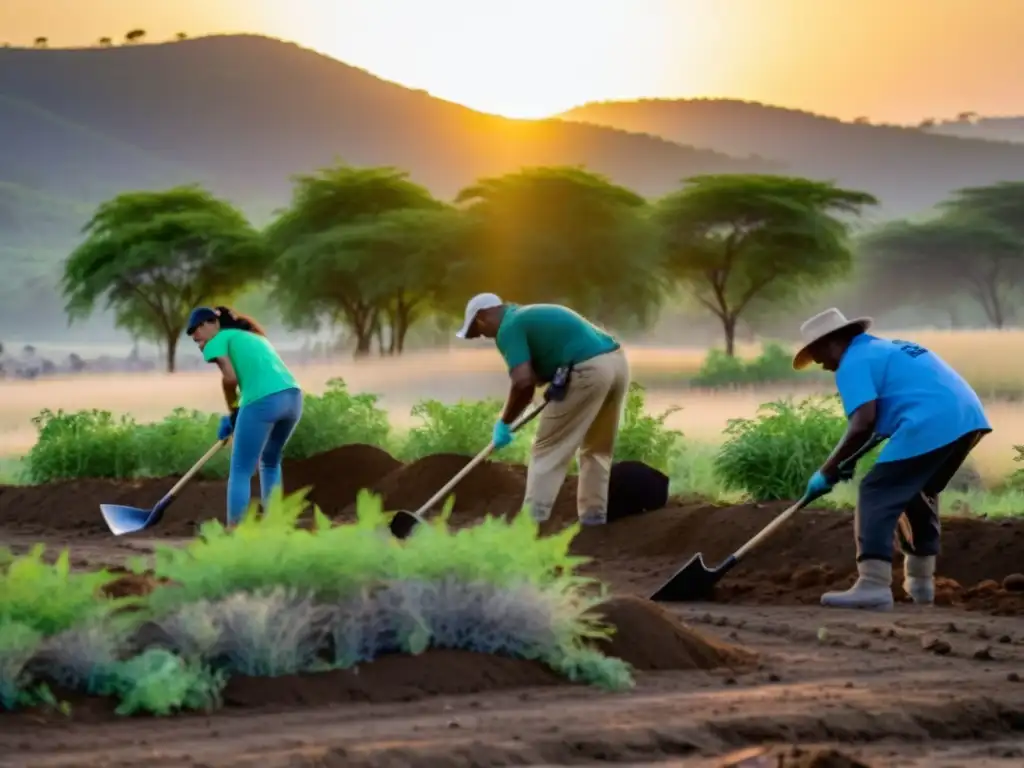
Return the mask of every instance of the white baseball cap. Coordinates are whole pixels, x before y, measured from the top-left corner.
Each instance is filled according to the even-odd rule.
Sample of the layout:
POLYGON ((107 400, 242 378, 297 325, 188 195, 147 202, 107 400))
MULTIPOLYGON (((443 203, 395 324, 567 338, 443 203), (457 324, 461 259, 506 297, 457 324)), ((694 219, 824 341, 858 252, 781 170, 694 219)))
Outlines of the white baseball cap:
POLYGON ((460 330, 455 334, 457 338, 464 339, 477 315, 480 311, 494 308, 502 306, 503 302, 499 296, 493 293, 482 293, 474 296, 467 302, 465 313, 464 323, 460 330))

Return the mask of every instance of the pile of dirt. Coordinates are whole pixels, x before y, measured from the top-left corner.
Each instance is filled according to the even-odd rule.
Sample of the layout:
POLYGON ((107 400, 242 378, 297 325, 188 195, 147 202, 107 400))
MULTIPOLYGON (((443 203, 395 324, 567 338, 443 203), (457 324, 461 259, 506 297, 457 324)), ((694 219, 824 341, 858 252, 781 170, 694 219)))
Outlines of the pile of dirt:
MULTIPOLYGON (((354 502, 360 490, 371 486, 403 466, 401 462, 382 449, 371 445, 356 444, 343 446, 300 461, 285 462, 282 469, 285 491, 289 493, 308 486, 313 487, 307 498, 319 507, 326 515, 335 516, 354 502)), ((258 494, 258 478, 253 479, 253 498, 258 494)))
POLYGON ((470 694, 517 688, 563 685, 568 682, 539 662, 457 650, 431 650, 419 656, 399 654, 384 656, 357 668, 320 673, 275 677, 234 677, 229 680, 223 693, 225 706, 241 707, 284 706, 321 706, 325 704, 347 702, 376 703, 416 701, 432 696, 470 694))
POLYGON ((609 599, 592 610, 615 630, 611 638, 595 642, 596 647, 607 655, 619 657, 640 671, 679 670, 709 670, 724 667, 735 668, 748 665, 756 660, 756 655, 749 650, 705 636, 680 621, 660 606, 647 600, 633 596, 622 596, 609 599))
MULTIPOLYGON (((484 461, 469 472, 450 494, 454 499, 451 523, 456 526, 470 524, 487 515, 506 517, 518 513, 524 501, 526 467, 502 462, 484 461)), ((456 454, 434 454, 397 468, 371 485, 371 490, 383 497, 385 509, 416 511, 463 469, 473 458, 456 454)), ((567 478, 558 496, 555 508, 546 526, 559 529, 576 519, 576 478, 567 478)), ((439 512, 444 503, 443 499, 432 511, 439 512)), ((354 511, 351 507, 342 514, 344 518, 354 511)))
MULTIPOLYGON (((653 591, 698 551, 709 565, 723 561, 788 506, 782 503, 722 507, 706 504, 657 510, 604 527, 584 530, 573 542, 572 553, 594 558, 589 573, 608 578, 624 577, 641 592, 653 591)), ((823 591, 848 588, 856 577, 855 548, 852 516, 841 512, 810 510, 796 514, 767 541, 752 552, 716 587, 715 601, 763 604, 817 604, 823 591)), ((991 521, 974 518, 944 517, 943 524, 942 552, 938 560, 939 603, 1012 615, 1024 613, 1024 597, 1014 576, 1020 571, 1020 552, 1024 550, 1024 520, 991 521)), ((902 556, 894 556, 894 592, 902 598, 902 556)))

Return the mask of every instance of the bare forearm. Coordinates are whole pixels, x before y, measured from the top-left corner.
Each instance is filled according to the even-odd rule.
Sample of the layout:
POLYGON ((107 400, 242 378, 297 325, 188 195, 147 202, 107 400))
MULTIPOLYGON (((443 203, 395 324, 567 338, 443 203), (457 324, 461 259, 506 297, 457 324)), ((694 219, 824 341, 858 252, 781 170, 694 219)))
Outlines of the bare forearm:
POLYGON ((517 417, 527 408, 532 401, 534 396, 535 388, 532 384, 528 385, 514 385, 510 389, 503 414, 501 419, 507 424, 512 424, 517 417))
POLYGON ((238 395, 238 391, 237 382, 236 382, 225 379, 222 382, 222 389, 229 412, 237 407, 238 395))
POLYGON ((840 464, 855 454, 871 439, 875 429, 876 413, 873 402, 859 409, 851 416, 846 433, 822 466, 821 471, 826 477, 833 479, 837 477, 840 464))

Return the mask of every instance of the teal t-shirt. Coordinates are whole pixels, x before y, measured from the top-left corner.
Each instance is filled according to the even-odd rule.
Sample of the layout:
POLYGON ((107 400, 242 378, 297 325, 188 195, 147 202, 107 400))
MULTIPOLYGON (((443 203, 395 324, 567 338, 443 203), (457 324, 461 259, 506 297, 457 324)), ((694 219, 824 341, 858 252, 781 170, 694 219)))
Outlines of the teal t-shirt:
POLYGON ((209 363, 220 357, 228 357, 235 371, 239 382, 240 398, 239 407, 275 393, 300 386, 267 338, 254 333, 238 329, 222 329, 208 341, 203 350, 204 359, 209 363))
POLYGON ((550 304, 539 304, 520 306, 512 304, 506 307, 496 338, 496 344, 510 371, 522 363, 531 362, 538 379, 543 382, 550 382, 557 368, 571 363, 578 364, 599 355, 618 349, 620 345, 614 338, 569 308, 550 304))

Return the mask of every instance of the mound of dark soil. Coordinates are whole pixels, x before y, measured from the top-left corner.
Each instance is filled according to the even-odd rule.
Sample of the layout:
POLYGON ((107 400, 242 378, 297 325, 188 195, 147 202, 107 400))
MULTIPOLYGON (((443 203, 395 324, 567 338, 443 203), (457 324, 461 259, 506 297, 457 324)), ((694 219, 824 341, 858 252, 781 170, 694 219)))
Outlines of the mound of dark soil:
MULTIPOLYGON (((289 493, 308 486, 313 486, 307 498, 320 507, 325 514, 333 516, 354 502, 360 490, 370 487, 404 465, 384 450, 370 445, 355 444, 343 446, 307 459, 285 463, 282 469, 285 491, 289 493)), ((253 498, 258 495, 258 479, 253 479, 253 498)))
MULTIPOLYGON (((452 491, 455 500, 452 522, 456 524, 472 521, 485 514, 502 515, 513 513, 521 507, 525 485, 523 474, 514 466, 498 462, 485 461, 469 472, 452 491)), ((396 469, 372 485, 372 490, 383 496, 385 508, 389 510, 416 510, 436 493, 471 461, 471 457, 454 454, 435 454, 396 469)), ((443 499, 434 510, 438 512, 443 505, 443 499)))
POLYGON ((276 677, 237 677, 230 679, 224 692, 224 705, 240 707, 279 706, 315 706, 343 702, 373 703, 414 701, 437 695, 472 694, 504 689, 568 684, 565 680, 540 663, 465 651, 431 650, 419 656, 390 655, 353 669, 314 674, 276 677))
MULTIPOLYGON (((619 571, 628 570, 628 579, 644 591, 652 591, 699 551, 707 564, 714 565, 728 557, 788 506, 785 502, 760 505, 669 507, 599 528, 583 530, 573 543, 573 553, 596 559, 589 570, 596 575, 609 574, 601 562, 612 562, 619 571)), ((717 585, 715 601, 766 604, 817 604, 823 591, 848 588, 856 577, 855 548, 852 516, 845 513, 815 510, 798 513, 742 561, 717 585)), ((938 603, 1014 615, 1024 611, 1024 594, 1013 591, 1018 582, 1012 576, 1020 571, 1020 552, 1024 550, 1024 520, 989 521, 974 518, 944 517, 942 551, 938 560, 938 603)), ((894 557, 893 587, 897 598, 902 597, 902 556, 894 557)))
POLYGON ((633 596, 611 598, 593 610, 616 630, 610 639, 600 641, 595 645, 606 654, 620 658, 642 671, 674 670, 708 670, 724 667, 739 667, 750 663, 757 657, 749 650, 705 636, 683 623, 656 603, 633 596))

